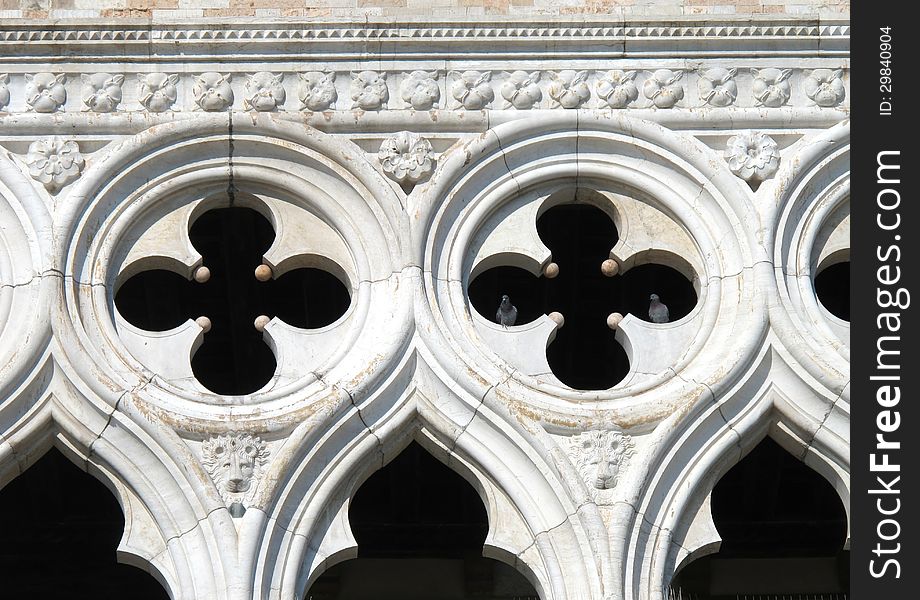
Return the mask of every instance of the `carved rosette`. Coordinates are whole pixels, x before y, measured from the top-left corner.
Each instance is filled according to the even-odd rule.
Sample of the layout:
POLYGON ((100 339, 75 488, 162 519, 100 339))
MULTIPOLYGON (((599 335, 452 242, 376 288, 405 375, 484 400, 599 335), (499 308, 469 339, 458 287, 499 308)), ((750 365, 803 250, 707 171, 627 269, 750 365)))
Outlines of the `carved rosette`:
POLYGON ((26 162, 31 177, 43 184, 50 193, 55 194, 64 187, 78 178, 84 165, 84 159, 79 150, 77 142, 54 136, 37 140, 29 146, 26 162))
POLYGON ((202 110, 210 112, 222 111, 228 109, 233 103, 234 95, 229 82, 231 77, 229 74, 224 75, 216 72, 206 72, 196 77, 193 92, 196 103, 202 110))
POLYGON ((54 74, 45 72, 34 74, 26 74, 26 100, 31 110, 40 113, 52 113, 62 108, 67 99, 67 93, 64 84, 66 80, 66 74, 54 74))
POLYGON ((610 70, 601 75, 596 86, 598 95, 610 108, 621 109, 626 107, 638 98, 638 90, 635 83, 637 71, 610 70))
POLYGON ((138 73, 138 102, 150 112, 158 113, 170 110, 177 99, 177 85, 180 77, 176 74, 156 73, 138 73))
POLYGON ((202 456, 203 464, 217 486, 225 503, 230 506, 236 503, 243 504, 254 487, 253 483, 259 478, 268 459, 270 453, 264 441, 249 434, 225 434, 211 437, 202 443, 202 456))
POLYGON ((385 109, 389 98, 389 93, 386 81, 387 74, 373 71, 362 71, 358 73, 353 73, 350 87, 353 104, 352 109, 375 110, 385 109))
POLYGON ((335 85, 336 75, 333 71, 327 73, 315 71, 300 74, 301 83, 298 96, 303 110, 316 111, 326 111, 333 107, 338 97, 335 85))
POLYGON ((716 107, 725 107, 734 103, 738 94, 738 89, 734 79, 737 73, 736 68, 728 69, 717 67, 701 71, 698 86, 700 98, 708 105, 716 107))
POLYGON ((105 73, 82 74, 82 100, 84 104, 83 110, 101 113, 108 113, 116 110, 122 99, 122 86, 125 78, 122 74, 113 75, 105 73))
POLYGON ((684 90, 680 82, 683 75, 683 71, 675 71, 668 69, 660 69, 655 71, 650 78, 646 80, 643 86, 643 91, 646 97, 658 108, 673 108, 684 96, 684 90))
POLYGON ((276 75, 272 73, 263 71, 251 75, 247 78, 246 87, 246 97, 244 101, 244 109, 262 112, 267 112, 275 110, 283 105, 286 98, 286 94, 283 84, 283 74, 276 75))
POLYGON ((433 149, 429 141, 414 133, 404 131, 384 140, 377 155, 387 176, 401 185, 409 184, 413 185, 428 178, 434 167, 433 149))
POLYGON ((832 107, 841 103, 845 96, 845 87, 842 80, 843 70, 815 69, 805 80, 804 85, 804 89, 808 98, 815 102, 815 104, 821 107, 832 107))
POLYGON ((411 73, 403 82, 400 89, 402 100, 411 106, 414 110, 430 110, 435 107, 440 98, 440 90, 437 83, 437 73, 418 70, 411 73))
POLYGON ((774 175, 779 167, 780 159, 777 143, 769 136, 760 132, 745 131, 728 139, 725 157, 732 172, 752 185, 756 185, 774 175))
POLYGON ((620 473, 624 471, 635 452, 635 446, 630 436, 618 431, 589 431, 572 436, 569 443, 569 455, 589 489, 594 491, 596 498, 603 498, 605 492, 611 490, 616 486, 620 473))

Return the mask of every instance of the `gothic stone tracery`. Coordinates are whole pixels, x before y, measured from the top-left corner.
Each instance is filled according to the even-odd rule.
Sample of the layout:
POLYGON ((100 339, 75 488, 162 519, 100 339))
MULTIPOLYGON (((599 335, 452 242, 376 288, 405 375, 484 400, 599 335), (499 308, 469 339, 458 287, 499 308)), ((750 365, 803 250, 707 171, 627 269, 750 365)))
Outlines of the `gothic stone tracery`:
MULTIPOLYGON (((685 19, 678 24, 639 17, 613 22, 600 18, 482 22, 284 21, 257 24, 192 22, 0 24, 0 43, 17 46, 0 62, 0 361, 0 487, 14 478, 52 444, 111 485, 127 518, 119 553, 153 573, 175 599, 286 600, 299 599, 322 572, 357 552, 346 509, 359 484, 413 440, 475 485, 490 513, 485 552, 523 572, 543 599, 662 600, 675 570, 719 546, 707 499, 717 479, 767 434, 835 485, 845 506, 849 487, 849 323, 829 311, 815 292, 815 277, 849 260, 849 26, 843 18, 685 19), (114 301, 119 290, 153 271, 198 291, 223 277, 194 227, 228 209, 254 212, 274 234, 242 270, 254 300, 224 294, 246 333, 274 362, 264 381, 238 392, 215 394, 196 376, 195 357, 211 351, 220 326, 206 312, 183 312, 163 330, 138 326, 114 301), (592 278, 629 282, 586 327, 625 357, 619 382, 580 388, 566 384, 547 352, 577 325, 578 295, 587 278, 570 281, 584 246, 575 244, 571 260, 541 237, 540 217, 588 207, 617 235, 599 240, 600 254, 585 257, 592 278), (511 297, 525 318, 506 328, 492 321, 502 289, 478 311, 472 288, 492 270, 517 271, 522 281, 560 278, 537 291, 511 297), (341 303, 311 296, 315 278, 284 290, 308 311, 328 310, 330 319, 295 321, 256 302, 274 281, 303 272, 318 273, 343 290, 341 303), (668 272, 693 296, 665 323, 649 323, 647 301, 668 272), (565 282, 575 299, 564 312, 540 303, 565 282), (61 43, 73 51, 70 62, 49 60, 61 43), (248 59, 233 53, 243 39, 248 59)), ((141 285, 137 311, 161 316, 165 299, 141 285)), ((221 252, 245 243, 204 232, 221 252)))

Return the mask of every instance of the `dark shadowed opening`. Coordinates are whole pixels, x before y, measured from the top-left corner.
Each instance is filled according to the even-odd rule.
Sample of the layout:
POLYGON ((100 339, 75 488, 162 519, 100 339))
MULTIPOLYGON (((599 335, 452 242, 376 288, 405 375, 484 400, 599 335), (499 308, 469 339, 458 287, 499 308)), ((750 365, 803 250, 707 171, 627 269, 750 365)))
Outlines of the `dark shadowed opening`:
POLYGON ((607 318, 612 312, 629 313, 649 322, 649 296, 656 292, 669 309, 671 321, 683 318, 696 306, 697 296, 691 282, 673 268, 656 264, 640 265, 614 277, 605 277, 600 270, 618 239, 617 227, 606 213, 590 204, 558 205, 545 212, 537 221, 538 235, 551 251, 560 270, 557 278, 535 277, 523 269, 508 266, 492 268, 481 273, 469 284, 468 295, 473 308, 493 323, 503 294, 507 294, 518 310, 518 326, 555 311, 563 314, 565 323, 547 350, 548 361, 554 375, 573 389, 590 390, 608 389, 623 379, 629 372, 628 356, 607 325, 607 318))
POLYGON ((850 322, 850 262, 846 261, 832 265, 824 269, 815 277, 814 284, 817 297, 822 305, 835 316, 845 321, 850 322))
POLYGON ((193 372, 201 384, 217 394, 238 395, 255 392, 267 383, 275 373, 276 361, 273 353, 253 324, 258 316, 277 317, 292 326, 313 329, 328 325, 343 315, 350 305, 350 295, 344 284, 329 272, 314 268, 294 269, 275 279, 260 283, 253 274, 276 235, 269 221, 256 210, 236 207, 210 210, 202 214, 191 227, 190 239, 203 258, 202 264, 210 270, 210 279, 204 283, 196 283, 174 273, 162 270, 144 271, 127 280, 119 289, 114 301, 120 314, 133 325, 149 331, 162 331, 177 327, 188 319, 206 316, 212 323, 192 361, 193 372))
POLYGON ((766 438, 740 462, 721 478, 712 493, 712 512, 714 521, 723 541, 719 553, 697 559, 680 571, 672 581, 672 590, 679 590, 686 600, 734 600, 740 594, 758 598, 776 594, 797 598, 802 594, 824 594, 831 599, 844 599, 849 589, 849 552, 843 550, 847 529, 846 512, 833 486, 817 473, 788 453, 770 438, 766 438))
POLYGON ((135 567, 116 563, 116 550, 124 528, 124 519, 117 500, 103 484, 74 465, 57 450, 52 449, 25 472, 0 490, 0 586, 3 598, 66 598, 70 600, 112 600, 124 598, 135 600, 168 600, 168 594, 151 575, 135 567))
POLYGON ((515 569, 498 561, 481 557, 488 528, 487 514, 478 493, 468 482, 413 442, 396 458, 369 478, 356 493, 349 510, 349 517, 358 548, 358 559, 344 562, 323 573, 310 588, 306 597, 316 600, 459 600, 466 598, 536 600, 538 595, 530 583, 515 569))

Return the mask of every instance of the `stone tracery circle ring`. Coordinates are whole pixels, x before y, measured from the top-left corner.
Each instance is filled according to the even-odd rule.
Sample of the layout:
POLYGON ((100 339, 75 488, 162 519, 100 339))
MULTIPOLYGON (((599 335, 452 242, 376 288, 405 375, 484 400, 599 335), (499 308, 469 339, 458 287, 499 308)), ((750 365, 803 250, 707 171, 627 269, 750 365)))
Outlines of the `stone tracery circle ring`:
MULTIPOLYGON (((499 386, 513 405, 543 407, 546 420, 589 422, 602 409, 624 426, 657 420, 680 404, 727 383, 766 328, 766 310, 755 291, 755 280, 762 282, 768 273, 763 249, 740 222, 756 220, 747 191, 725 166, 711 161, 708 151, 655 124, 618 115, 576 125, 574 117, 559 112, 550 117, 506 123, 442 155, 442 172, 421 189, 426 220, 425 268, 431 316, 445 347, 452 347, 468 368, 455 375, 472 394, 481 387, 499 386), (528 375, 501 358, 474 329, 466 296, 477 240, 485 224, 502 210, 508 212, 529 201, 548 198, 566 187, 629 195, 669 217, 689 235, 699 252, 699 303, 693 314, 699 326, 684 352, 667 368, 638 384, 604 391, 580 392, 528 375), (662 397, 672 398, 669 404, 660 403, 662 397), (659 403, 651 407, 653 396, 659 403)), ((530 256, 535 273, 547 256, 530 256)))
MULTIPOLYGON (((61 268, 76 281, 91 284, 65 287, 67 351, 76 367, 94 372, 84 380, 102 382, 97 392, 111 404, 126 392, 159 415, 170 418, 179 428, 220 428, 229 402, 237 422, 278 430, 292 427, 323 405, 328 409, 362 396, 391 365, 384 357, 398 357, 409 342, 411 315, 409 285, 398 285, 403 275, 398 242, 399 202, 379 192, 390 189, 379 173, 349 146, 331 136, 269 120, 233 115, 232 164, 226 115, 200 116, 193 122, 154 127, 119 146, 89 169, 72 194, 66 239, 73 240, 63 254, 61 268), (249 198, 273 222, 277 240, 285 234, 278 210, 303 211, 341 239, 345 264, 337 275, 347 281, 352 300, 335 339, 311 369, 292 366, 289 379, 277 381, 256 393, 240 397, 220 397, 162 377, 130 352, 118 332, 112 298, 119 275, 118 263, 137 236, 172 210, 195 203, 200 214, 227 190, 229 180, 236 195, 249 198)), ((269 341, 281 366, 284 352, 297 352, 284 336, 305 335, 279 325, 269 341)), ((324 259, 309 255, 275 265, 275 272, 285 264, 324 259)), ((187 273, 180 274, 191 278, 197 265, 186 255, 187 273)))

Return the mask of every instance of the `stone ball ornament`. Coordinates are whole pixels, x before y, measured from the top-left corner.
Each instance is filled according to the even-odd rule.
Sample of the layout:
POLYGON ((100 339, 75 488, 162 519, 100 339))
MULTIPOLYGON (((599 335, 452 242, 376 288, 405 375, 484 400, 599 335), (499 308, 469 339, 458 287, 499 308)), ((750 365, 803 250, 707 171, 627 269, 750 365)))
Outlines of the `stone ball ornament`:
POLYGON ((777 143, 769 136, 761 132, 745 131, 729 138, 725 152, 725 157, 732 172, 736 175, 750 184, 756 185, 773 176, 779 167, 780 159, 777 143))
POLYGON ((402 185, 407 184, 413 185, 429 178, 435 164, 433 149, 429 141, 415 133, 404 131, 385 139, 378 152, 378 158, 384 171, 389 178, 402 185))

